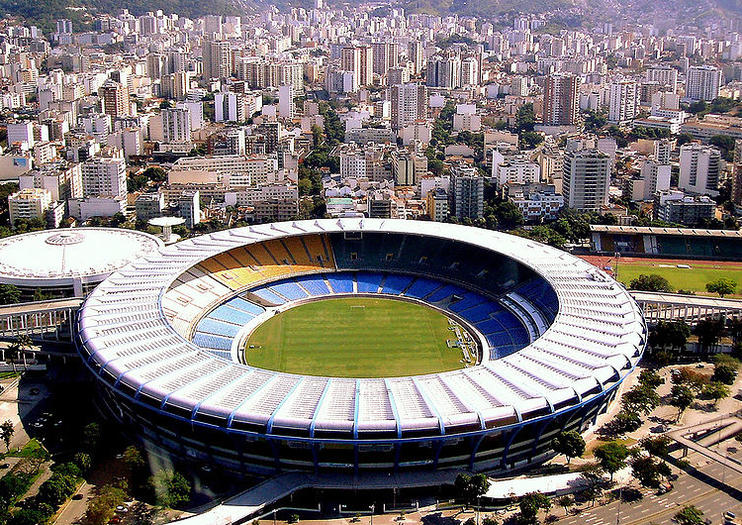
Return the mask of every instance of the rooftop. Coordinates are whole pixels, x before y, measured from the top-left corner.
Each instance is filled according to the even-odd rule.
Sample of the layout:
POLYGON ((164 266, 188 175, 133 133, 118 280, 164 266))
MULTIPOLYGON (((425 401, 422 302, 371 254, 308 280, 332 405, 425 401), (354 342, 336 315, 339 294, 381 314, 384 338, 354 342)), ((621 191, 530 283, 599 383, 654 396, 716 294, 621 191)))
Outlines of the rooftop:
POLYGON ((0 240, 0 281, 21 284, 28 280, 65 279, 84 277, 105 276, 142 256, 157 253, 162 244, 156 237, 138 231, 108 228, 80 228, 76 229, 50 230, 29 233, 0 240))

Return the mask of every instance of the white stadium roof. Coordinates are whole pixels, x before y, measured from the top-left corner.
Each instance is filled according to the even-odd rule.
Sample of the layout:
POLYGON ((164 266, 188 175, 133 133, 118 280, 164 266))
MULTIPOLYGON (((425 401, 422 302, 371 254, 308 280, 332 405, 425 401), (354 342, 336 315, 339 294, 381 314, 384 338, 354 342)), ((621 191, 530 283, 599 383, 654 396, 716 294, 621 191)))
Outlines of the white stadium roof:
POLYGON ((149 234, 132 230, 109 228, 78 228, 39 231, 0 239, 0 282, 26 286, 63 285, 70 284, 75 278, 85 282, 99 282, 112 273, 140 257, 157 253, 162 246, 162 242, 157 238, 149 234))
MULTIPOLYGON (((419 430, 437 434, 462 425, 490 428, 575 405, 623 379, 635 366, 643 352, 645 327, 640 310, 625 289, 599 269, 560 250, 525 239, 492 231, 432 222, 356 218, 301 221, 254 226, 209 234, 173 245, 115 273, 89 296, 79 316, 79 337, 92 364, 156 405, 177 407, 179 413, 214 415, 235 423, 262 424, 272 427, 317 430, 347 430, 355 433, 374 430, 419 430), (173 325, 165 315, 161 299, 178 276, 201 261, 233 248, 288 236, 355 231, 412 234, 450 239, 499 252, 533 269, 549 282, 559 299, 559 312, 551 326, 528 346, 511 355, 464 369, 422 376, 367 379, 301 376, 259 369, 214 356, 186 339, 188 327, 173 325)), ((194 312, 204 312, 233 294, 207 274, 195 285, 193 297, 194 312)))

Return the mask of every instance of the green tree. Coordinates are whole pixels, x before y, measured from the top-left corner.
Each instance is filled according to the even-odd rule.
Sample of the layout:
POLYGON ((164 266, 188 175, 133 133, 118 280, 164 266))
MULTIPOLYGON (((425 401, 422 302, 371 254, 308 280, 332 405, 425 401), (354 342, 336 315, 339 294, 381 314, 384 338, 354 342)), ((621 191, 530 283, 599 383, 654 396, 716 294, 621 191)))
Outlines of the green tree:
POLYGON ((635 412, 641 414, 648 414, 660 404, 660 398, 655 388, 641 383, 636 385, 624 394, 621 400, 621 403, 624 409, 630 412, 635 412))
POLYGON ((575 502, 573 497, 568 495, 564 495, 557 499, 557 504, 562 507, 565 511, 565 515, 568 515, 570 507, 574 506, 575 502))
POLYGON ((687 505, 674 515, 675 521, 681 525, 699 525, 704 524, 703 511, 692 505, 687 505))
POLYGON ((489 479, 483 474, 470 475, 466 473, 459 473, 454 482, 454 486, 459 497, 468 505, 472 504, 478 498, 485 494, 489 488, 489 479))
POLYGON ((92 465, 92 459, 89 453, 83 452, 78 452, 74 454, 73 459, 74 464, 78 467, 83 474, 87 473, 90 469, 92 465))
POLYGON ((731 365, 726 363, 721 363, 714 366, 714 372, 711 379, 712 382, 720 383, 726 385, 731 385, 735 382, 737 375, 737 369, 731 365))
POLYGON ((557 434, 551 445, 554 451, 558 454, 564 454, 567 458, 568 465, 573 457, 580 457, 584 454, 585 448, 585 442, 581 435, 573 430, 565 432, 563 431, 557 434))
POLYGON ((14 511, 7 521, 7 525, 39 525, 47 522, 51 515, 46 513, 45 511, 37 508, 22 508, 14 511))
POLYGON ((630 289, 657 292, 669 292, 673 291, 667 279, 657 274, 652 274, 648 275, 644 274, 640 274, 637 278, 631 280, 629 285, 630 289))
POLYGON ((549 497, 544 494, 536 492, 532 492, 522 497, 519 503, 520 515, 520 521, 523 523, 536 523, 539 510, 548 511, 551 507, 551 501, 549 497))
POLYGON ((714 319, 703 319, 698 321, 693 330, 693 333, 698 337, 698 341, 702 351, 708 353, 718 342, 723 330, 723 321, 714 319))
POLYGON ((625 408, 617 413, 615 417, 605 425, 605 432, 614 436, 618 436, 638 430, 642 426, 642 421, 640 417, 637 413, 628 411, 625 408))
POLYGON ((7 420, 0 425, 0 437, 5 445, 6 447, 6 451, 10 451, 9 450, 10 443, 14 434, 14 425, 11 420, 7 420))
POLYGON ((11 284, 0 284, 0 304, 3 305, 19 303, 21 299, 21 293, 19 289, 15 286, 11 284))
POLYGON ((669 466, 663 461, 657 460, 650 456, 645 456, 641 455, 636 457, 631 461, 632 474, 639 482, 643 486, 649 488, 657 488, 664 477, 668 477, 671 473, 669 466))
POLYGON ((730 388, 725 384, 721 382, 713 382, 704 386, 702 391, 703 395, 709 399, 714 400, 714 406, 716 407, 719 401, 729 396, 730 394, 730 388))
POLYGON ((641 370, 639 377, 639 384, 646 387, 654 389, 664 384, 665 380, 661 377, 657 371, 648 369, 641 370))
POLYGON ((89 451, 93 451, 97 448, 100 441, 101 435, 101 429, 99 423, 91 422, 84 427, 82 432, 81 443, 84 448, 89 451))
POLYGON ((717 293, 721 297, 728 295, 733 294, 736 289, 737 284, 734 280, 723 278, 713 281, 706 284, 706 290, 711 293, 717 293))
POLYGON ((112 519, 115 514, 115 508, 123 502, 126 498, 125 492, 120 488, 109 485, 105 485, 98 493, 88 504, 84 521, 86 525, 105 525, 112 519))
POLYGON ((669 448, 672 440, 667 436, 661 435, 663 436, 649 437, 644 438, 640 441, 640 445, 650 456, 657 457, 666 457, 669 453, 669 448))
POLYGON ((688 324, 683 321, 659 321, 650 331, 648 343, 653 347, 659 346, 664 347, 670 346, 673 349, 684 349, 691 332, 688 324))
POLYGON ((162 470, 150 478, 150 486, 154 495, 157 504, 166 507, 175 508, 189 501, 190 497, 191 485, 182 474, 169 470, 162 470))
POLYGON ((534 111, 533 103, 527 103, 518 108, 515 119, 516 130, 519 132, 531 132, 535 128, 536 118, 534 111))
POLYGON ((599 461, 601 468, 605 471, 609 473, 612 481, 615 473, 626 466, 626 460, 629 454, 628 448, 622 443, 616 441, 612 441, 595 448, 594 455, 599 461))
POLYGON ((39 487, 38 497, 40 501, 48 504, 54 507, 60 506, 74 491, 76 487, 76 479, 56 472, 39 487))
POLYGON ((678 409, 677 421, 681 419, 682 414, 693 402, 695 398, 693 391, 687 386, 681 384, 677 384, 672 386, 669 404, 678 409))

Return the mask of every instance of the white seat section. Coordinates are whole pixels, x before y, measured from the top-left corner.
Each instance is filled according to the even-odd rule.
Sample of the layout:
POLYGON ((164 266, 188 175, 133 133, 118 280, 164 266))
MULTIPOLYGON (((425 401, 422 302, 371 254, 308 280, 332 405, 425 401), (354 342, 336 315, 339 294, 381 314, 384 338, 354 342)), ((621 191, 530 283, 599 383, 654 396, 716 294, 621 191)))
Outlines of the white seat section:
POLYGON ((344 379, 335 378, 330 379, 323 397, 319 402, 314 418, 313 422, 315 430, 320 430, 335 431, 352 429, 354 424, 357 385, 357 381, 353 379, 344 379))
POLYGON ((398 424, 390 398, 386 382, 382 379, 362 379, 358 381, 358 410, 356 415, 358 430, 390 430, 398 428, 398 424))

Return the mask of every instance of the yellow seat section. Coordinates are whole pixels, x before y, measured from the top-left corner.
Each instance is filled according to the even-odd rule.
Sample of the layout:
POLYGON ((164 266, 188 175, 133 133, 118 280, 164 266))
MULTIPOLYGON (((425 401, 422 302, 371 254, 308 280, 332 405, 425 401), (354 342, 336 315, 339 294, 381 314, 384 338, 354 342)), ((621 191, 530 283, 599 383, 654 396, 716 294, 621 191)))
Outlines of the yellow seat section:
POLYGON ((301 238, 297 237, 271 241, 234 249, 215 256, 199 264, 199 270, 211 275, 221 283, 234 290, 242 289, 259 282, 293 274, 315 271, 334 266, 331 251, 327 249, 320 236, 316 235, 301 238))

